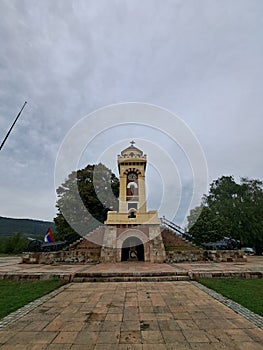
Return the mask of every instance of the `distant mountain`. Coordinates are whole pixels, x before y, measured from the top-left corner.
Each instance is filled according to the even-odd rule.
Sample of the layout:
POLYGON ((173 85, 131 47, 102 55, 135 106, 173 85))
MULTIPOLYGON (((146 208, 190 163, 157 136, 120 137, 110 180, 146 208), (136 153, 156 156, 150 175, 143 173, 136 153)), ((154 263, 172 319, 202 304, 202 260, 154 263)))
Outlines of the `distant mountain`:
POLYGON ((51 232, 55 231, 55 226, 54 222, 45 221, 29 219, 20 219, 1 217, 0 215, 0 238, 3 237, 7 237, 19 232, 22 236, 26 236, 44 237, 45 234, 48 228, 49 226, 51 230, 51 232))

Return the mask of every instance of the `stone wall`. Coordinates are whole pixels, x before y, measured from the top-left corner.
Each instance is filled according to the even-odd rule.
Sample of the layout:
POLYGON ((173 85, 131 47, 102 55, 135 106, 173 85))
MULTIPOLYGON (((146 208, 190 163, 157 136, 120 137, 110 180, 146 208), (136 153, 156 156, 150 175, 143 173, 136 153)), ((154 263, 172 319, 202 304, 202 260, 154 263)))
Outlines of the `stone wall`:
POLYGON ((105 226, 103 239, 101 251, 100 262, 116 262, 117 256, 116 238, 117 230, 116 226, 105 226))
POLYGON ((144 246, 144 260, 147 262, 153 262, 160 263, 165 261, 165 251, 160 232, 160 225, 148 225, 132 227, 119 227, 115 225, 108 225, 105 229, 104 239, 102 244, 101 257, 100 262, 120 262, 122 259, 122 250, 123 244, 126 239, 130 237, 135 237, 141 240, 141 241, 144 246))
POLYGON ((166 251, 166 262, 169 263, 191 262, 204 261, 203 251, 201 250, 178 250, 174 251, 166 251))
POLYGON ((200 250, 182 250, 166 251, 166 255, 167 257, 166 262, 169 263, 192 262, 204 261, 219 262, 246 262, 247 260, 246 256, 243 251, 235 250, 218 250, 214 251, 204 250, 198 249, 200 250))
POLYGON ((98 251, 90 250, 73 250, 71 251, 45 252, 31 252, 22 254, 22 263, 41 264, 66 263, 98 263, 99 261, 100 254, 98 254, 98 251))
MULTIPOLYGON (((89 247, 88 249, 83 247, 82 249, 74 249, 66 251, 50 252, 38 252, 24 253, 22 256, 22 262, 32 264, 42 264, 65 263, 100 263, 100 257, 101 247, 93 248, 89 247)), ((166 251, 166 263, 200 262, 208 261, 215 262, 246 262, 247 258, 242 251, 232 250, 219 250, 215 251, 197 250, 177 250, 175 251, 166 251)), ((154 258, 149 261, 156 262, 154 258)), ((148 241, 146 244, 150 244, 148 241)))
POLYGON ((162 237, 160 227, 160 225, 149 225, 149 233, 150 253, 150 257, 149 261, 151 262, 158 263, 162 263, 166 261, 166 253, 165 248, 162 237))
POLYGON ((246 262, 246 257, 244 252, 236 250, 205 250, 200 248, 176 234, 168 229, 164 229, 162 232, 162 237, 166 252, 166 262, 171 263, 207 261, 220 262, 246 262))
POLYGON ((22 258, 22 263, 42 264, 65 263, 98 263, 100 260, 101 250, 101 246, 95 244, 95 243, 91 242, 83 238, 78 241, 78 243, 69 247, 68 250, 65 250, 53 252, 35 252, 23 253, 22 258))
POLYGON ((244 252, 240 250, 205 250, 204 253, 204 259, 205 261, 224 262, 246 262, 247 260, 246 256, 244 252))

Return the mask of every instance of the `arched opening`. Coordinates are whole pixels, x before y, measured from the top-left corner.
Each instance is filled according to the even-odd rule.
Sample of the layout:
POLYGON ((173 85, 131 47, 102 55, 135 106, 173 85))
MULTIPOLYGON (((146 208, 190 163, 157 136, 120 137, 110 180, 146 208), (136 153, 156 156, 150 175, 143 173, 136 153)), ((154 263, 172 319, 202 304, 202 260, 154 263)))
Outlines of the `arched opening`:
POLYGON ((129 237, 123 242, 122 249, 121 261, 144 261, 144 246, 142 242, 139 238, 132 236, 130 237, 129 237))
POLYGON ((136 182, 132 181, 133 182, 129 182, 127 186, 127 196, 137 196, 138 194, 138 184, 136 182))
POLYGON ((130 211, 128 215, 128 218, 136 218, 136 211, 130 211))

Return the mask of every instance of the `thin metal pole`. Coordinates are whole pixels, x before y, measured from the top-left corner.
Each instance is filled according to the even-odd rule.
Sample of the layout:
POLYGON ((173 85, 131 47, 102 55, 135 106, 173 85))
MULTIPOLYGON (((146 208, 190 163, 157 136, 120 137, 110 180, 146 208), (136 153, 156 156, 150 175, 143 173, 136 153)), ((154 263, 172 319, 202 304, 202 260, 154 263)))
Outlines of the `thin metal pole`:
POLYGON ((27 103, 27 101, 25 101, 24 104, 21 109, 12 125, 9 130, 0 147, 0 151, 1 150, 10 134, 13 128, 22 112, 24 108, 27 103))

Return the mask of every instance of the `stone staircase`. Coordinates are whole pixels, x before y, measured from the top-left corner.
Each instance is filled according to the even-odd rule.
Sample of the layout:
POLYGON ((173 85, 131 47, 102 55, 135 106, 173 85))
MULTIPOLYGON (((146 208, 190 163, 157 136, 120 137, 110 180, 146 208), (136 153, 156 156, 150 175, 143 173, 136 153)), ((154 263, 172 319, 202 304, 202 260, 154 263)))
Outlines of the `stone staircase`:
POLYGON ((187 271, 180 271, 175 272, 124 272, 100 273, 78 272, 72 277, 72 282, 154 282, 177 281, 189 281, 190 277, 187 271))
POLYGON ((184 232, 182 228, 165 218, 161 218, 160 221, 161 221, 162 237, 166 252, 166 262, 171 263, 190 262, 203 261, 204 259, 203 255, 204 253, 203 249, 197 246, 192 242, 192 238, 190 234, 186 232, 184 232))
POLYGON ((188 243, 193 246, 197 246, 192 242, 191 243, 192 237, 188 232, 184 232, 184 231, 182 228, 164 217, 162 218, 160 218, 161 224, 161 228, 162 230, 166 230, 174 234, 174 236, 178 237, 184 242, 187 244, 188 243))

